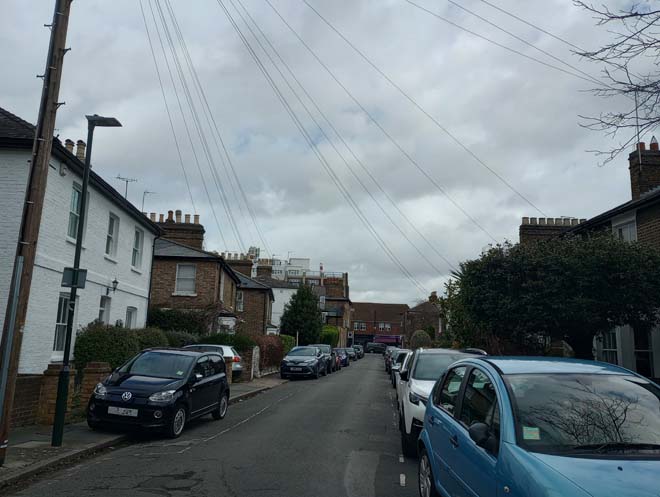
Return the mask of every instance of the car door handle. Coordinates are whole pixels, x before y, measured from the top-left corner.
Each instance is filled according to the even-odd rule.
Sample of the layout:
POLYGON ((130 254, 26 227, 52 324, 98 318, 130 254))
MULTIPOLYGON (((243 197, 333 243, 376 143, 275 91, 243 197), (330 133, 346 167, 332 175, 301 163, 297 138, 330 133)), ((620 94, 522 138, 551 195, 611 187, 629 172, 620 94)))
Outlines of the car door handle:
POLYGON ((436 421, 437 420, 433 417, 435 416, 429 416, 428 421, 430 425, 435 425, 436 421))
POLYGON ((455 448, 457 448, 459 445, 458 439, 457 435, 452 435, 449 440, 450 440, 451 445, 455 448))

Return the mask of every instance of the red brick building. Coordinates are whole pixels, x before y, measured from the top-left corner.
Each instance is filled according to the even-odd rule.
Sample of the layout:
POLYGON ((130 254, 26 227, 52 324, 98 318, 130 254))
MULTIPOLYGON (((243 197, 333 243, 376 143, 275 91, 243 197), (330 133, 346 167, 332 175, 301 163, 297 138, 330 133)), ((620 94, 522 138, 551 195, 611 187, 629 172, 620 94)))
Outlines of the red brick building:
POLYGON ((359 344, 375 341, 379 341, 387 343, 396 343, 401 344, 405 333, 405 318, 410 306, 406 304, 376 303, 361 302, 353 302, 352 307, 352 314, 351 318, 354 343, 359 344))
POLYGON ((243 266, 239 265, 234 266, 232 261, 230 263, 239 279, 239 283, 237 288, 236 309, 236 313, 240 321, 240 328, 241 332, 251 336, 258 336, 276 332, 277 328, 271 323, 272 315, 272 304, 274 300, 274 295, 272 289, 268 286, 245 275, 241 270, 248 271, 251 269, 251 265, 247 265, 243 266))

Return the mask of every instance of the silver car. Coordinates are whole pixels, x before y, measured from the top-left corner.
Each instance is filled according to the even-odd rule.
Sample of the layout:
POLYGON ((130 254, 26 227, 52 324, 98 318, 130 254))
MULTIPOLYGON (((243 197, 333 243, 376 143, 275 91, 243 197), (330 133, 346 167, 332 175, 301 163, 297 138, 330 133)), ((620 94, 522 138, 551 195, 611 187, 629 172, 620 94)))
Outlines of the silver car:
POLYGON ((183 348, 203 352, 218 352, 224 357, 233 357, 232 368, 232 378, 239 378, 243 371, 242 358, 234 348, 234 347, 227 345, 203 344, 187 345, 183 348))

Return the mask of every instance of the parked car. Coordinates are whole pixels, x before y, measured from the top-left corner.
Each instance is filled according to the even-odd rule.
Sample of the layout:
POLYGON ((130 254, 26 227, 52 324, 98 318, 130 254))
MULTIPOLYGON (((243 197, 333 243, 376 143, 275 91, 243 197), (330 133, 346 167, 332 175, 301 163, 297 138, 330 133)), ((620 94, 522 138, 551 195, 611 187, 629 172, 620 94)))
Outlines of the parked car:
POLYGON ((322 351, 322 355, 324 363, 324 367, 325 371, 324 375, 330 374, 336 369, 332 366, 336 365, 333 355, 331 346, 326 344, 311 344, 311 346, 318 347, 322 351))
POLYGON ((312 346, 298 346, 291 349, 283 359, 280 366, 280 375, 282 379, 297 377, 310 377, 318 379, 323 374, 325 374, 325 362, 322 351, 318 347, 312 346))
POLYGON ((432 349, 420 348, 415 351, 407 371, 401 371, 400 376, 404 383, 399 400, 399 407, 402 453, 409 457, 415 457, 417 453, 417 440, 423 426, 424 414, 429 395, 435 383, 452 363, 458 360, 474 356, 451 349, 432 349))
POLYGON ((335 362, 335 371, 337 371, 341 370, 342 366, 342 359, 339 353, 333 348, 332 350, 333 358, 335 362))
POLYGON ((396 389, 396 384, 398 380, 398 374, 401 366, 405 359, 408 354, 412 354, 412 350, 408 349, 397 349, 392 356, 392 360, 390 368, 390 372, 392 387, 396 389))
MULTIPOLYGON (((404 360, 399 369, 396 375, 397 376, 397 380, 395 388, 396 390, 396 398, 398 410, 400 413, 400 399, 403 395, 403 391, 407 383, 401 379, 401 374, 408 371, 410 367, 414 353, 410 352, 405 356, 404 360)), ((399 420, 399 421, 401 425, 401 421, 399 420)))
POLYGON ((382 343, 370 342, 369 341, 366 345, 366 349, 365 349, 367 353, 378 353, 382 354, 385 350, 386 349, 386 345, 382 343))
POLYGON ((357 353, 354 348, 350 347, 346 347, 348 348, 344 348, 344 349, 348 355, 350 360, 355 361, 357 360, 357 353))
POLYGON ((238 353, 232 346, 226 345, 204 344, 196 344, 194 345, 189 345, 184 347, 185 349, 194 350, 202 352, 218 352, 224 357, 233 357, 232 364, 232 378, 237 379, 241 377, 244 369, 241 356, 238 353))
POLYGON ((459 350, 462 352, 475 354, 480 355, 488 355, 488 354, 485 350, 477 348, 469 347, 470 348, 466 348, 459 350))
POLYGON ((389 374, 390 374, 390 369, 391 365, 392 355, 397 349, 398 351, 398 347, 392 346, 388 346, 384 354, 384 358, 385 372, 389 374))
POLYGON ((229 388, 225 372, 225 363, 221 355, 215 352, 201 352, 183 349, 145 349, 116 370, 102 382, 97 384, 87 406, 87 422, 90 428, 97 429, 112 425, 145 429, 161 429, 170 437, 177 438, 181 433, 189 420, 211 413, 214 419, 225 418, 229 402, 229 388))
POLYGON ((660 489, 660 386, 630 371, 611 364, 558 358, 491 358, 481 356, 452 364, 442 380, 436 384, 426 410, 423 429, 419 441, 419 495, 468 495, 491 496, 508 494, 521 497, 624 497, 657 496, 660 489))
POLYGON ((352 346, 356 352, 358 360, 359 359, 363 358, 365 353, 364 354, 364 349, 362 345, 357 344, 352 346))
POLYGON ((346 349, 342 348, 335 348, 334 350, 340 359, 340 362, 341 366, 346 366, 344 367, 350 366, 350 359, 346 349))

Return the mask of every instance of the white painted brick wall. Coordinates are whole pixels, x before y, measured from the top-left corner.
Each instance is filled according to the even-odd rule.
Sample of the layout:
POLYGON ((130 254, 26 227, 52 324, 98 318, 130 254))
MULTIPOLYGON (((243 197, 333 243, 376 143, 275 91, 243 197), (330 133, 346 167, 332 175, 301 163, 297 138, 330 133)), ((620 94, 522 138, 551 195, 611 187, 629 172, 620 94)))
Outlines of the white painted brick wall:
MULTIPOLYGON (((145 326, 154 235, 144 229, 144 247, 141 268, 137 271, 130 267, 135 226, 140 227, 137 220, 90 186, 81 267, 88 270, 86 289, 78 291, 79 298, 74 325, 76 331, 99 316, 100 298, 115 278, 119 283, 116 293, 111 292, 110 323, 120 320, 125 321, 127 307, 137 307, 137 327, 145 326), (111 212, 120 218, 116 260, 107 259, 104 253, 109 216, 111 212)), ((53 158, 49 173, 31 292, 20 360, 19 370, 21 374, 43 373, 50 361, 61 359, 61 355, 52 352, 59 294, 68 290, 60 287, 63 268, 73 264, 75 244, 67 236, 69 210, 73 181, 81 183, 82 179, 69 170, 65 177, 59 174, 59 161, 53 158)), ((15 247, 22 197, 8 200, 3 193, 0 199, 3 214, 16 213, 15 227, 0 225, 0 254, 3 262, 0 271, 0 299, 4 297, 2 311, 4 315, 8 286, 6 274, 11 277, 11 257, 5 258, 4 246, 15 247)), ((22 163, 24 170, 22 185, 26 182, 29 151, 0 151, 0 192, 20 188, 20 185, 5 185, 5 169, 19 170, 22 163)))

